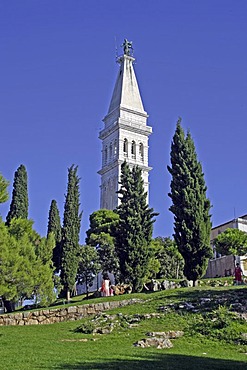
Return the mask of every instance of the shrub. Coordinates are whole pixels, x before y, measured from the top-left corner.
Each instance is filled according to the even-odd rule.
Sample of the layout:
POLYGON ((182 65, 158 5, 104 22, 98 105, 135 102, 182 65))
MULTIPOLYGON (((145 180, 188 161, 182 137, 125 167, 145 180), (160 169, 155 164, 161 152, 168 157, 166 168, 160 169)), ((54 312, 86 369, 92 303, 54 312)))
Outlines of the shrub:
POLYGON ((200 314, 193 316, 192 320, 188 323, 188 332, 191 334, 205 336, 208 338, 220 340, 231 343, 247 344, 247 338, 244 337, 241 330, 244 323, 242 319, 238 317, 236 313, 230 312, 228 308, 224 306, 219 305, 217 309, 205 314, 200 314))

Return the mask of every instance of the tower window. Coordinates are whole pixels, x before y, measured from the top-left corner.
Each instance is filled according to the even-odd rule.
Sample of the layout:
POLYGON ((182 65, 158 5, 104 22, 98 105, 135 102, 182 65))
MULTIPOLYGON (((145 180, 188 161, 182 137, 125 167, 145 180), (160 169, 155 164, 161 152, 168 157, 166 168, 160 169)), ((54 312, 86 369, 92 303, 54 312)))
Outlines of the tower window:
POLYGON ((136 157, 136 145, 135 141, 132 141, 131 146, 131 156, 134 160, 136 157))
POLYGON ((123 148, 124 156, 127 157, 128 155, 128 141, 126 138, 124 139, 123 148))
POLYGON ((106 145, 105 150, 105 165, 107 163, 108 159, 108 148, 106 145))
POLYGON ((143 161, 144 159, 144 150, 143 145, 141 142, 139 145, 139 155, 141 160, 143 161))
POLYGON ((114 145, 114 158, 118 157, 117 156, 117 141, 115 138, 114 145))
POLYGON ((112 159, 113 150, 112 141, 110 144, 109 154, 109 158, 112 159))

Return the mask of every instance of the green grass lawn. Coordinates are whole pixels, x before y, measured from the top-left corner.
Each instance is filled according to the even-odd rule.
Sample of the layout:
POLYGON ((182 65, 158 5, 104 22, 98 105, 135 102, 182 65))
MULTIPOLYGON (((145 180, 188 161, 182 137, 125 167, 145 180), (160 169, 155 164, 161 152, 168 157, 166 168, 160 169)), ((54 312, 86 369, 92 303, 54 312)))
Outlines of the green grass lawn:
MULTIPOLYGON (((78 321, 48 325, 15 327, 0 327, 0 368, 4 370, 51 369, 63 370, 116 369, 153 370, 160 369, 171 370, 175 369, 206 370, 222 369, 227 370, 247 370, 247 343, 240 343, 211 336, 191 331, 191 326, 194 319, 199 317, 202 311, 195 313, 181 309, 172 309, 185 302, 192 302, 195 306, 202 297, 211 299, 202 310, 209 313, 218 309, 220 303, 223 308, 247 299, 247 287, 215 288, 194 288, 186 288, 147 294, 133 295, 133 296, 146 299, 146 303, 127 306, 106 312, 108 314, 117 314, 130 315, 150 313, 162 313, 161 317, 141 320, 138 326, 131 328, 127 325, 117 327, 109 334, 85 334, 76 330, 82 325, 91 322, 92 317, 78 321), (148 331, 167 331, 169 330, 184 330, 185 333, 183 337, 173 340, 173 348, 159 350, 155 348, 142 348, 132 345, 137 341, 145 337, 148 331), (159 310, 163 306, 170 307, 168 311, 159 310)), ((247 333, 247 322, 232 320, 225 329, 230 336, 234 328, 240 329, 242 333, 247 333)), ((108 299, 117 299, 116 296, 108 299)), ((225 321, 224 311, 222 317, 225 321)))

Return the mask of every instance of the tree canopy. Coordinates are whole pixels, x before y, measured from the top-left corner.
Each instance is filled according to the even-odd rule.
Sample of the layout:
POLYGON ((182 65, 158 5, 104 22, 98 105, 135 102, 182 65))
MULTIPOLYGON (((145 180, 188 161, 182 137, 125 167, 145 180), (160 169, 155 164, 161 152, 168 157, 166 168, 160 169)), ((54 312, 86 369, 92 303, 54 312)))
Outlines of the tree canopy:
POLYGON ((204 274, 206 270, 209 258, 212 254, 210 243, 210 236, 211 224, 209 210, 210 212, 210 202, 206 195, 207 188, 205 183, 201 165, 198 161, 194 143, 189 132, 185 135, 181 125, 181 120, 179 118, 171 146, 171 166, 167 167, 172 177, 171 184, 171 192, 168 194, 172 201, 170 210, 174 215, 174 238, 179 250, 183 257, 185 262, 184 269, 184 275, 190 280, 194 282, 204 274))
POLYGON ((19 219, 13 219, 9 227, 0 221, 0 253, 1 257, 0 272, 0 296, 3 296, 4 300, 11 300, 15 301, 21 298, 29 297, 34 294, 39 302, 43 305, 51 303, 54 299, 53 284, 53 271, 51 259, 52 248, 54 247, 54 239, 41 238, 33 229, 33 222, 29 220, 19 219))
POLYGON ((105 272, 111 272, 115 275, 115 279, 118 280, 119 274, 119 259, 115 247, 115 238, 116 232, 119 222, 119 215, 115 212, 111 210, 101 209, 94 212, 90 215, 90 227, 87 232, 86 244, 96 247, 100 262, 102 271, 105 272))
POLYGON ((157 237, 153 239, 151 245, 153 249, 153 255, 152 259, 158 262, 159 266, 155 272, 154 268, 150 269, 150 273, 151 272, 156 274, 150 276, 153 278, 157 278, 160 279, 164 278, 169 279, 174 279, 183 278, 184 259, 180 253, 176 244, 175 241, 168 237, 157 237))
POLYGON ((88 244, 96 246, 97 244, 97 240, 95 236, 96 235, 101 235, 99 234, 104 233, 108 234, 113 237, 115 236, 117 226, 119 222, 119 215, 115 212, 113 210, 101 209, 92 213, 89 218, 90 222, 89 228, 86 233, 87 235, 86 240, 86 244, 88 244))
POLYGON ((238 229, 228 228, 222 233, 217 236, 214 241, 214 245, 218 253, 224 256, 225 255, 229 255, 231 254, 241 256, 247 254, 247 235, 245 232, 238 229))
POLYGON ((80 248, 79 264, 78 271, 78 275, 77 275, 79 284, 80 283, 85 283, 86 287, 86 293, 88 297, 88 295, 89 287, 100 270, 100 268, 99 257, 95 248, 91 246, 85 245, 80 248))

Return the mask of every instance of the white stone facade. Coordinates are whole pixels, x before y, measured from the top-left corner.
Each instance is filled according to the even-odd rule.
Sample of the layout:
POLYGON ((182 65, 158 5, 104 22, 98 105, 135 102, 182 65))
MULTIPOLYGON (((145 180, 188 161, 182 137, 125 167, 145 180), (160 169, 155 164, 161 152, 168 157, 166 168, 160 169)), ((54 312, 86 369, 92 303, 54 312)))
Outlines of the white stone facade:
POLYGON ((130 167, 137 165, 141 167, 145 190, 148 195, 149 187, 148 174, 151 169, 148 165, 148 137, 152 132, 152 128, 146 124, 148 116, 144 110, 133 66, 134 58, 128 55, 125 55, 119 58, 120 68, 107 116, 103 119, 105 126, 98 137, 102 140, 102 166, 100 171, 98 172, 101 176, 100 208, 111 209, 115 209, 119 203, 117 192, 119 189, 119 184, 121 173, 121 164, 126 160, 130 167))

